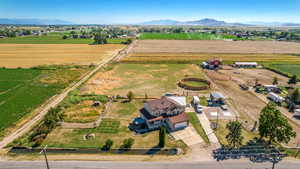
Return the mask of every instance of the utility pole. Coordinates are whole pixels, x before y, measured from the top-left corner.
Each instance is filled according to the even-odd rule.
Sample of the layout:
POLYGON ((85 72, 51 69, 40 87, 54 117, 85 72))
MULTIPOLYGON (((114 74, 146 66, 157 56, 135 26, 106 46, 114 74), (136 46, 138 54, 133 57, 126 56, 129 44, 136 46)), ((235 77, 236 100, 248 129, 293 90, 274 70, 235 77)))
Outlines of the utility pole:
POLYGON ((40 154, 43 153, 45 158, 46 165, 47 169, 50 169, 49 166, 47 157, 46 152, 46 150, 48 146, 47 145, 41 150, 40 154))

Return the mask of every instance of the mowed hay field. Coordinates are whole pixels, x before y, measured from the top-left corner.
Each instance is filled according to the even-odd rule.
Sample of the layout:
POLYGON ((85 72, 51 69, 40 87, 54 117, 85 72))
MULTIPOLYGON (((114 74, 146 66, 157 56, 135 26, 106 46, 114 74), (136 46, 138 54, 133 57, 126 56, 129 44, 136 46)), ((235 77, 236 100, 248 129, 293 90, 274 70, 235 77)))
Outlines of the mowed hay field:
POLYGON ((290 42, 266 41, 235 41, 213 40, 140 40, 136 46, 133 51, 136 53, 265 53, 272 54, 270 53, 283 54, 289 54, 293 53, 298 54, 300 53, 300 43, 290 42))
POLYGON ((87 65, 93 63, 99 63, 102 59, 115 53, 122 49, 126 45, 116 44, 97 45, 77 44, 0 44, 0 67, 14 68, 21 67, 25 68, 37 66, 41 65, 66 64, 87 65))
POLYGON ((250 54, 244 53, 246 54, 240 53, 241 54, 235 53, 232 54, 228 53, 132 53, 123 59, 121 62, 126 63, 198 63, 209 60, 214 58, 221 59, 226 63, 231 63, 237 61, 253 61, 261 63, 265 63, 286 64, 291 64, 300 63, 300 56, 289 54, 250 54))

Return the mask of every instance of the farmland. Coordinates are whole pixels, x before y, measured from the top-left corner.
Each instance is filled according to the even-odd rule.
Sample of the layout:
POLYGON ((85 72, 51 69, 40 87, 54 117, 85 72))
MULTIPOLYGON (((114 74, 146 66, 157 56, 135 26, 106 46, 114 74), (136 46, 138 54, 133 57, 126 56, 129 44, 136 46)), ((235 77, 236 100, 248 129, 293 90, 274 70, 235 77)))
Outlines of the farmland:
POLYGON ((88 65, 93 63, 95 64, 99 63, 103 59, 108 56, 110 56, 124 47, 126 45, 117 44, 97 45, 75 44, 0 44, 0 67, 15 68, 21 67, 26 68, 42 65, 57 64, 65 64, 88 65))
POLYGON ((235 41, 213 40, 195 40, 191 41, 181 40, 141 40, 134 49, 134 53, 237 53, 242 54, 246 53, 248 54, 253 53, 276 54, 300 54, 300 47, 299 43, 291 42, 266 41, 235 41))
MULTIPOLYGON (((54 35, 33 36, 23 36, 12 38, 4 38, 0 39, 0 44, 89 44, 93 43, 93 39, 79 39, 81 38, 75 39, 70 38, 66 39, 62 39, 62 35, 58 34, 54 34, 54 35)), ((108 43, 111 44, 121 44, 121 43, 126 41, 128 39, 108 39, 108 43)))
POLYGON ((139 39, 144 40, 215 40, 234 39, 239 39, 235 36, 227 35, 223 35, 217 34, 219 35, 214 34, 202 33, 143 33, 139 38, 139 39))
POLYGON ((90 68, 86 66, 71 67, 65 66, 59 66, 48 69, 0 69, 0 110, 1 108, 0 117, 1 115, 0 124, 0 133, 3 134, 4 129, 13 125, 17 123, 18 121, 44 102, 49 98, 55 94, 56 94, 66 87, 72 82, 79 79, 83 74, 87 72, 90 68))
POLYGON ((300 64, 300 57, 298 56, 287 54, 250 54, 244 53, 246 54, 240 53, 242 54, 235 53, 231 54, 227 53, 165 53, 159 52, 161 53, 133 53, 128 56, 120 62, 127 63, 182 63, 198 63, 214 58, 222 59, 225 63, 232 63, 236 61, 255 61, 261 63, 268 63, 270 64, 275 63, 273 64, 279 63, 283 64, 284 63, 291 64, 299 62, 300 64))

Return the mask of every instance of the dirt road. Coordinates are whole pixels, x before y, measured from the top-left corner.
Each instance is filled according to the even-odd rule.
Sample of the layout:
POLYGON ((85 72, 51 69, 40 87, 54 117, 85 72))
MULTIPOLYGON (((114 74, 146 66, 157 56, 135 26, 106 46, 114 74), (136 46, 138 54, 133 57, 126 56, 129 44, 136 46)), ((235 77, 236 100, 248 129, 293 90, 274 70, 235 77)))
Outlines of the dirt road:
POLYGON ((56 96, 47 104, 42 107, 40 112, 34 117, 29 121, 6 137, 0 142, 0 150, 2 149, 15 139, 30 131, 33 126, 45 116, 50 109, 57 106, 69 93, 70 92, 85 82, 92 76, 101 68, 108 63, 114 60, 118 60, 123 57, 131 51, 132 47, 132 46, 136 44, 135 40, 133 43, 120 51, 116 52, 111 56, 105 59, 94 69, 85 76, 79 81, 73 85, 64 90, 62 93, 56 96))

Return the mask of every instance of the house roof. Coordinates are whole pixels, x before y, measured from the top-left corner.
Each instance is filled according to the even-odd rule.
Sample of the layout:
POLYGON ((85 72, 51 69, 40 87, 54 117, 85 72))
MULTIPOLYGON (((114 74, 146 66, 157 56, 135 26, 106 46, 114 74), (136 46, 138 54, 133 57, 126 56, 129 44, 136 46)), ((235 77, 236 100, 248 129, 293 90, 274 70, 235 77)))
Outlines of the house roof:
POLYGON ((163 116, 154 116, 149 113, 145 108, 143 108, 140 110, 141 114, 143 114, 144 117, 149 121, 153 121, 160 120, 164 118, 163 116))
POLYGON ((171 99, 168 99, 168 97, 161 97, 163 98, 152 100, 147 102, 148 105, 151 110, 164 109, 169 109, 176 108, 179 104, 175 101, 171 99))
POLYGON ((236 65, 251 65, 256 66, 259 64, 256 62, 235 62, 236 65))
POLYGON ((185 112, 179 114, 178 115, 174 116, 168 118, 169 120, 173 125, 179 123, 188 121, 188 120, 187 116, 185 112))
POLYGON ((182 96, 168 96, 167 98, 172 100, 176 102, 181 106, 184 106, 185 108, 186 104, 186 97, 182 96))

